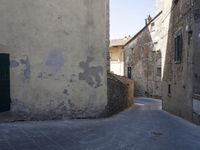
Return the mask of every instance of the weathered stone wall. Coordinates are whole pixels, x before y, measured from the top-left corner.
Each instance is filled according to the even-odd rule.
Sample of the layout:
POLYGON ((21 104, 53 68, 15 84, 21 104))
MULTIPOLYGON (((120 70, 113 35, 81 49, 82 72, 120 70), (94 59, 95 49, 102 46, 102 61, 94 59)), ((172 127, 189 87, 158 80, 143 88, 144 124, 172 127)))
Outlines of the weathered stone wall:
POLYGON ((105 110, 104 116, 112 115, 124 110, 125 109, 131 107, 133 104, 133 96, 134 86, 133 81, 128 79, 124 77, 122 77, 109 73, 108 74, 108 102, 106 108, 106 112, 105 110))
POLYGON ((20 118, 33 119, 72 117, 78 118, 97 117, 104 111, 107 103, 107 55, 109 42, 108 13, 108 0, 47 0, 1 0, 0 3, 0 35, 0 53, 10 53, 11 71, 10 81, 11 83, 11 112, 20 118))
POLYGON ((128 67, 131 67, 132 71, 132 78, 135 84, 135 96, 161 97, 161 71, 159 74, 159 69, 157 68, 161 68, 161 53, 156 51, 154 51, 154 47, 152 39, 151 34, 148 27, 147 26, 145 30, 144 30, 133 40, 125 47, 125 74, 127 78, 128 76, 128 67))
POLYGON ((195 0, 193 6, 193 11, 192 15, 193 23, 193 43, 194 50, 193 59, 193 121, 198 124, 200 124, 200 58, 200 27, 199 29, 200 23, 200 2, 199 0, 195 0))
POLYGON ((168 39, 166 55, 165 59, 164 72, 162 88, 163 96, 163 109, 167 111, 182 117, 188 120, 192 120, 192 105, 193 87, 192 89, 193 71, 193 45, 191 41, 194 37, 190 37, 191 35, 190 30, 192 22, 191 21, 191 5, 190 1, 186 0, 179 1, 176 5, 173 1, 172 5, 168 39), (174 59, 175 51, 175 36, 177 32, 181 32, 183 37, 183 47, 182 58, 181 62, 176 63, 174 59))
POLYGON ((200 95, 200 49, 199 51, 200 47, 200 27, 199 29, 200 21, 200 2, 199 0, 195 0, 197 1, 194 1, 194 6, 193 4, 194 9, 193 10, 193 28, 195 32, 193 34, 194 39, 193 43, 194 47, 194 58, 193 63, 194 61, 193 70, 193 74, 194 82, 193 80, 194 85, 193 86, 194 90, 194 94, 196 94, 200 95))

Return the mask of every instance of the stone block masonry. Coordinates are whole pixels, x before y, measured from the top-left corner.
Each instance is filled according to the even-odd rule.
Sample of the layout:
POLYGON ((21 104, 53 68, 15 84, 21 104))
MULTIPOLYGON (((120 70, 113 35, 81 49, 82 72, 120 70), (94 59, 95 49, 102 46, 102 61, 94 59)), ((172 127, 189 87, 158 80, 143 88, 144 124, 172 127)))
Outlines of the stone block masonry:
POLYGON ((104 116, 107 116, 115 114, 128 108, 132 106, 133 104, 134 86, 134 85, 133 81, 128 79, 124 77, 118 76, 111 73, 109 73, 108 76, 108 102, 106 108, 106 112, 105 110, 104 116))

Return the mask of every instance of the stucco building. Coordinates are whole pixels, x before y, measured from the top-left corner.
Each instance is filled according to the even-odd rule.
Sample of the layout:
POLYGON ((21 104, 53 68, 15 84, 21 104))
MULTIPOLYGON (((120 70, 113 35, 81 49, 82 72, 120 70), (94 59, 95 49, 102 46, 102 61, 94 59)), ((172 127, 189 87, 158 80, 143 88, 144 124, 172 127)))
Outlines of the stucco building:
POLYGON ((165 62, 165 58, 167 46, 168 36, 169 26, 170 22, 172 2, 174 0, 156 0, 156 14, 157 14, 162 11, 162 12, 159 17, 158 17, 154 23, 155 27, 155 32, 152 34, 153 38, 154 47, 156 50, 161 52, 161 68, 162 72, 161 74, 161 78, 163 78, 164 66, 165 62))
POLYGON ((199 30, 200 22, 200 0, 175 0, 171 2, 170 23, 168 37, 166 55, 165 57, 164 72, 162 88, 163 94, 163 109, 167 111, 182 117, 188 120, 200 123, 200 95, 200 70, 199 66, 200 62, 199 60, 200 54, 199 47, 200 49, 200 28, 199 30))
POLYGON ((129 36, 121 39, 114 39, 110 41, 109 56, 110 54, 110 72, 111 72, 117 75, 124 76, 124 53, 122 48, 128 40, 130 40, 131 37, 129 36))
POLYGON ((157 49, 156 49, 154 41, 155 41, 155 23, 158 18, 162 13, 162 12, 158 13, 154 18, 149 17, 145 20, 146 24, 144 28, 143 28, 132 38, 123 46, 124 51, 125 65, 125 76, 133 80, 135 85, 135 96, 141 96, 156 97, 160 98, 161 94, 161 51, 157 49))
POLYGON ((21 119, 34 119, 72 117, 80 118, 97 117, 103 113, 107 104, 107 51, 109 44, 108 2, 108 0, 62 0, 57 1, 53 0, 35 0, 31 1, 23 0, 0 0, 0 59, 1 63, 0 68, 1 75, 0 96, 0 111, 11 111, 13 115, 21 119))

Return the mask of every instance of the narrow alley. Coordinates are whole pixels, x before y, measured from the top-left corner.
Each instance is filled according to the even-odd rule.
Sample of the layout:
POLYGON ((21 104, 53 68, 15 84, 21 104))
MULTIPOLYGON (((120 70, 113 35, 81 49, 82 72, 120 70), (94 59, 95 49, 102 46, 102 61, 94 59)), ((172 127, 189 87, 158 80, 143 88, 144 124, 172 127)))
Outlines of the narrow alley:
POLYGON ((0 124, 0 150, 200 150, 200 127, 186 121, 161 110, 161 103, 159 100, 143 98, 136 98, 135 102, 135 106, 117 115, 106 119, 88 120, 78 120, 56 121, 34 122, 26 122, 6 123, 0 124))

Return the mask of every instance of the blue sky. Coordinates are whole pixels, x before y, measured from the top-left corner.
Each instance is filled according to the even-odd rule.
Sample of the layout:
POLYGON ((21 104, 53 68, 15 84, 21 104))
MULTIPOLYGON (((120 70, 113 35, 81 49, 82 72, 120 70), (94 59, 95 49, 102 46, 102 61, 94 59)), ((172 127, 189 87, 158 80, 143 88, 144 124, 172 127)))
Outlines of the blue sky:
POLYGON ((118 38, 122 38, 128 35, 134 36, 133 35, 136 33, 145 25, 145 21, 143 20, 149 15, 147 14, 151 14, 151 16, 154 16, 155 8, 155 0, 110 0, 110 37, 111 39, 118 38))

